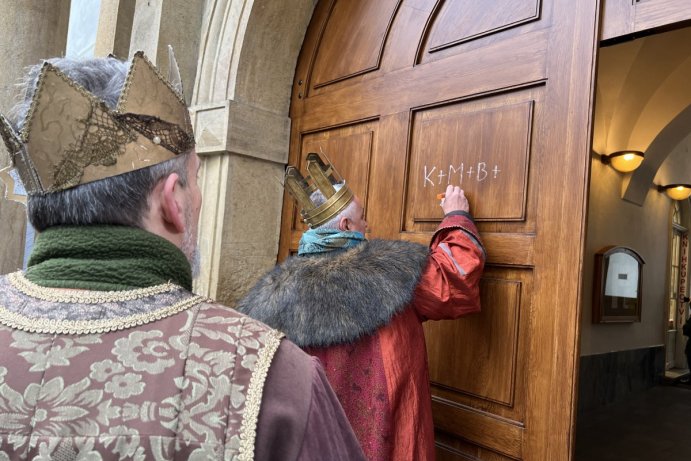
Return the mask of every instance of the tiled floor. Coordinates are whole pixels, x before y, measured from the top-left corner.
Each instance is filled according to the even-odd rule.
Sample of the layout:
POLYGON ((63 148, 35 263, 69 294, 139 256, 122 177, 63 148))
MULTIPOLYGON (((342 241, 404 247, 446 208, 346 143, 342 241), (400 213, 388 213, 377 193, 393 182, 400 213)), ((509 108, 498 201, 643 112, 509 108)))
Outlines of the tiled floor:
POLYGON ((577 420, 575 460, 580 461, 684 461, 691 460, 691 386, 677 385, 662 385, 634 395, 628 400, 586 413, 577 420))

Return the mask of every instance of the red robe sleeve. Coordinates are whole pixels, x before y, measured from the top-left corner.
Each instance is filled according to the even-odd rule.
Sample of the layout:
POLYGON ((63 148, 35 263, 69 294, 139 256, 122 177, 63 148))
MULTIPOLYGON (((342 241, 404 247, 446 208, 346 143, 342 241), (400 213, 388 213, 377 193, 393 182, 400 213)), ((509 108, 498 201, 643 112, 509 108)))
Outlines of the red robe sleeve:
POLYGON ((479 284, 485 261, 485 252, 476 227, 469 215, 461 214, 451 214, 444 218, 434 235, 430 244, 430 257, 415 291, 413 305, 419 317, 423 320, 455 319, 463 315, 480 311, 480 301, 479 284))

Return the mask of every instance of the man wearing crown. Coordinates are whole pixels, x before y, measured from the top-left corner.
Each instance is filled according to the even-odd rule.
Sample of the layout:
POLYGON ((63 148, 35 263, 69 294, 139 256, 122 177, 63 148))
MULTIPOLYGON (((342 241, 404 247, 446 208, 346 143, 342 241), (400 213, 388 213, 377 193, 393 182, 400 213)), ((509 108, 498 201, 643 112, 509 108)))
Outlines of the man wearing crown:
POLYGON ((112 57, 82 61, 55 59, 34 68, 28 75, 24 101, 16 108, 12 123, 0 115, 0 132, 11 157, 13 172, 4 172, 5 183, 20 180, 28 193, 28 218, 39 233, 26 270, 0 277, 0 453, 7 459, 153 459, 304 460, 333 459, 342 460, 363 459, 362 452, 319 363, 266 325, 191 292, 201 194, 196 180, 200 161, 194 150, 194 136, 174 64, 168 80, 140 53, 136 53, 130 66, 112 57))
POLYGON ((240 303, 237 309, 282 331, 300 347, 320 359, 369 460, 434 460, 434 439, 427 359, 422 324, 426 320, 454 319, 480 310, 479 282, 484 266, 485 252, 469 212, 469 204, 460 188, 449 185, 441 204, 445 215, 433 237, 429 248, 408 241, 365 240, 366 223, 362 204, 342 181, 332 166, 324 163, 316 153, 307 155, 308 178, 304 178, 295 167, 287 167, 285 186, 301 205, 303 218, 310 228, 301 237, 297 256, 290 258, 263 277, 240 303))

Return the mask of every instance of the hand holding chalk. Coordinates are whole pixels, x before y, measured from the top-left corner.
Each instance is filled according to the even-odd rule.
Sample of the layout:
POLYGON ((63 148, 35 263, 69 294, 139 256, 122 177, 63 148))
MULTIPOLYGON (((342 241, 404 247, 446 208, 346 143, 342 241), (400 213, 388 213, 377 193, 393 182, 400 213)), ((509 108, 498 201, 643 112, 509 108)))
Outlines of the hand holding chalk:
POLYGON ((441 200, 440 204, 445 214, 454 211, 469 211, 469 204, 463 190, 459 186, 448 185, 446 192, 437 195, 437 199, 441 200))

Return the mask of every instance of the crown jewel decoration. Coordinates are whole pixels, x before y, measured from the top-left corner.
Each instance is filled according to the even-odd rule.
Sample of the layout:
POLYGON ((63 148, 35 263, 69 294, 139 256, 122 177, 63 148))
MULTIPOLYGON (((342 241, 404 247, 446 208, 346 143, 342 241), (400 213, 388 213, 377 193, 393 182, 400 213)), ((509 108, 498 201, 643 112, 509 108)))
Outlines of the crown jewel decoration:
POLYGON ((315 228, 327 222, 345 209, 354 198, 352 191, 346 185, 339 174, 331 164, 324 163, 317 153, 309 153, 306 158, 308 175, 305 179, 295 166, 287 166, 284 183, 286 188, 302 209, 301 214, 304 222, 308 224, 310 228, 315 228), (326 200, 323 204, 316 206, 309 197, 317 189, 323 194, 326 200), (333 185, 342 184, 341 188, 337 190, 333 185))
POLYGON ((17 188, 16 179, 18 175, 27 194, 54 192, 157 164, 189 151, 194 145, 194 136, 188 110, 182 95, 178 69, 171 48, 170 55, 172 81, 167 81, 141 51, 134 54, 116 109, 112 111, 101 101, 48 62, 42 66, 31 104, 21 134, 16 133, 9 121, 0 114, 0 134, 10 155, 11 166, 0 172, 0 179, 6 182, 9 199, 17 188), (10 170, 17 170, 10 175, 10 170))

